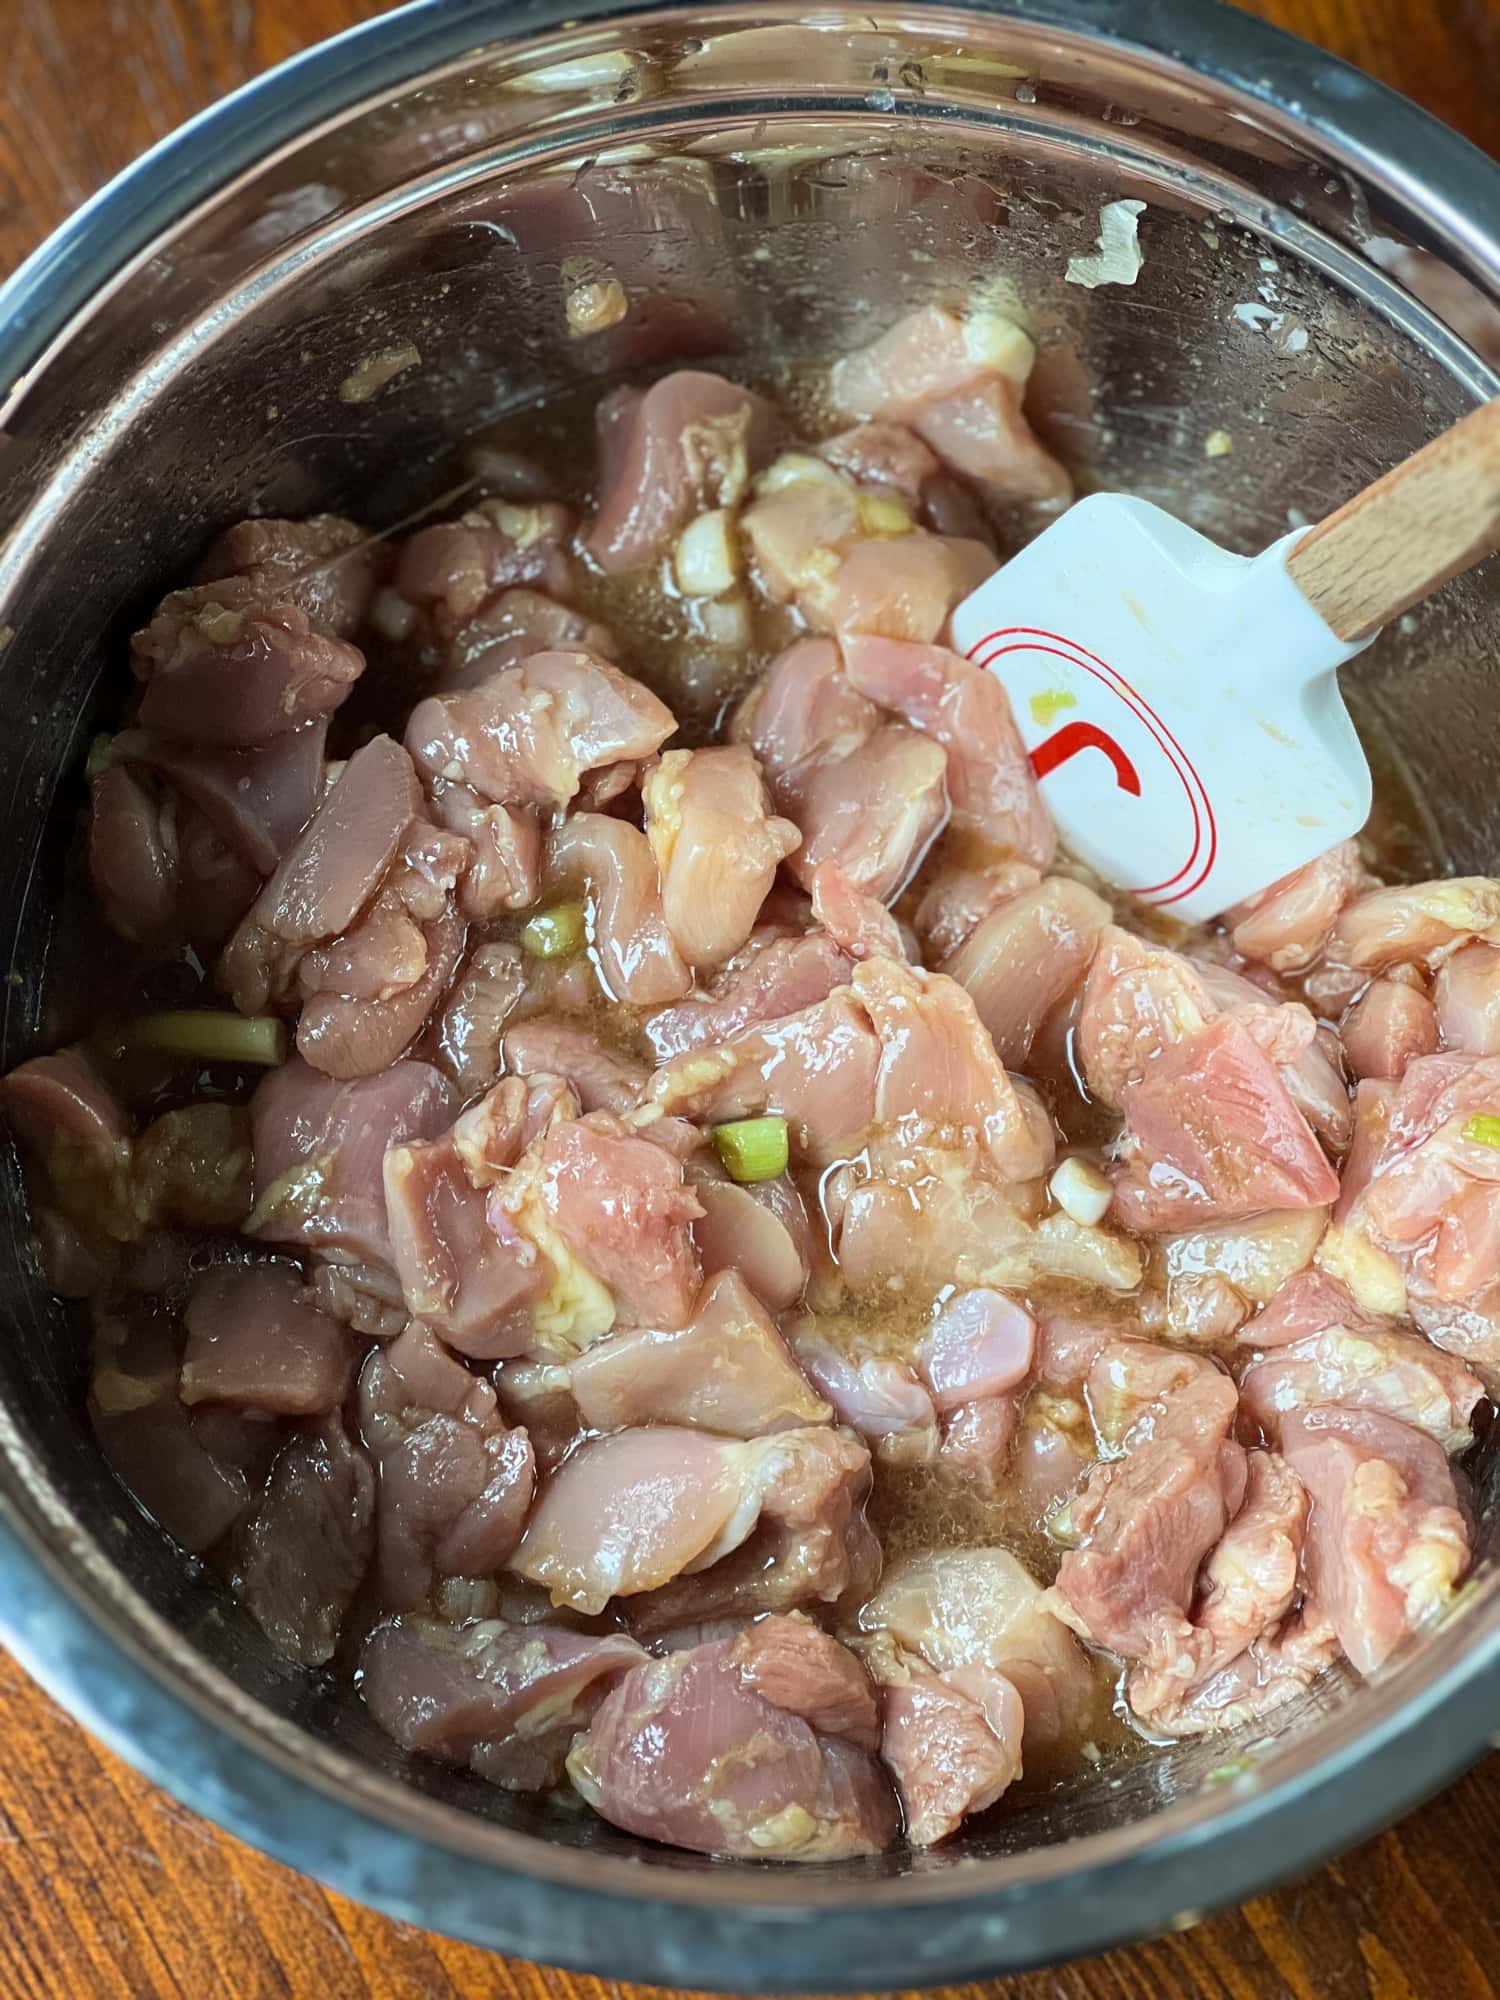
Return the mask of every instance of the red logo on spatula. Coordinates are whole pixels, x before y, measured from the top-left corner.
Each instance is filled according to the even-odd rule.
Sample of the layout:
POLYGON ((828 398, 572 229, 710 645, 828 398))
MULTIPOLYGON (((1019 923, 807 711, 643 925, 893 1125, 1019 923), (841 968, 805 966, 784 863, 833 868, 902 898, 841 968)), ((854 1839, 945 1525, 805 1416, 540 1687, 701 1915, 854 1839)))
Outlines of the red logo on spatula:
POLYGON ((967 656, 977 664, 997 671, 1011 695, 1019 726, 1026 735, 1028 696, 1041 702, 1056 698, 1060 662, 1070 699, 1096 714, 1073 717, 1029 747, 1036 778, 1074 785, 1068 823, 1075 827, 1089 823, 1097 833, 1096 861, 1124 852, 1157 853, 1162 878, 1127 892, 1164 908, 1191 895, 1205 883, 1219 852, 1214 810, 1194 764, 1155 711, 1132 684, 1100 658, 1064 636, 1038 628, 1008 627, 991 631, 971 647, 967 656), (1096 779, 1071 773, 1072 761, 1090 750, 1099 753, 1111 767, 1115 784, 1110 794, 1098 793, 1096 779), (1086 810, 1078 789, 1083 783, 1091 787, 1086 810))

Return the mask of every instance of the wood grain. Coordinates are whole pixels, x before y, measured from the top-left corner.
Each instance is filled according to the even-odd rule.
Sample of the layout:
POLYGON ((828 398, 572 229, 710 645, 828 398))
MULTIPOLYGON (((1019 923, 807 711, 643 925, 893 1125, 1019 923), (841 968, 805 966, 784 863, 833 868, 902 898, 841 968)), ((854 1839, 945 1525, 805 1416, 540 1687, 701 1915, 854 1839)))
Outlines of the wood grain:
POLYGON ((1351 643, 1368 637, 1452 578, 1500 548, 1500 397, 1473 412, 1312 528, 1286 559, 1286 568, 1304 597, 1341 639, 1351 643))
MULTIPOLYGON (((367 1912, 268 1861, 197 1819, 96 1745, 0 1654, 0 2000, 486 2000, 628 2000, 629 1988, 496 1958, 367 1912)), ((1500 1759, 1493 1759, 1434 1803, 1310 1880, 1171 1938, 987 1989, 1014 2000, 1484 2000, 1500 1988, 1500 1759)), ((0 67, 0 271, 9 269, 82 199, 149 144, 228 89, 333 31, 383 10, 376 0, 2 0, 6 59, 0 67)), ((1490 0, 1258 0, 1252 10, 1321 42, 1422 101, 1491 151, 1500 151, 1500 13, 1490 0)))

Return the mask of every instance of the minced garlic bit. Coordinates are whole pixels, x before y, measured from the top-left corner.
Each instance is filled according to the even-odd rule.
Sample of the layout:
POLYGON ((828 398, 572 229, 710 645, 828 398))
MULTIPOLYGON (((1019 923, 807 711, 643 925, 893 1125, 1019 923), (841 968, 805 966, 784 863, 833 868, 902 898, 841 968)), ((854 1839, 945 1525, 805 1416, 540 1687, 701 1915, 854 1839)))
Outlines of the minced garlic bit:
POLYGON ((1092 289, 1105 284, 1133 285, 1145 261, 1138 240, 1138 218, 1145 210, 1146 204, 1138 200, 1118 200, 1102 206, 1095 253, 1070 258, 1066 274, 1067 281, 1092 289))
POLYGON ((368 616, 370 625, 383 637, 393 643, 401 643, 410 636, 416 621, 416 608, 389 585, 379 587, 371 600, 368 616))
POLYGON ((629 310, 628 297, 622 284, 609 268, 589 259, 568 258, 562 265, 565 315, 570 336, 580 337, 601 331, 622 321, 629 310))
POLYGON ((1233 438, 1227 430, 1217 429, 1207 436, 1204 443, 1204 455, 1209 458, 1217 458, 1230 454, 1233 449, 1233 438))
POLYGON ((914 524, 910 509, 900 495, 876 492, 869 489, 860 489, 856 497, 860 526, 867 534, 893 536, 910 533, 914 524))
MULTIPOLYGON (((970 310, 964 322, 964 341, 966 352, 973 361, 1025 384, 1035 359, 1035 347, 1030 337, 1013 318, 990 307, 979 305, 970 310)), ((1131 204, 1139 209, 1144 204, 1131 204)))
POLYGON ((414 343, 408 341, 366 357, 341 383, 338 390, 339 398, 345 404, 360 404, 368 401, 396 376, 421 364, 421 355, 414 343))
POLYGON ((1049 1186, 1053 1199, 1070 1218, 1082 1226, 1092 1226, 1101 1222, 1111 1203, 1113 1192, 1110 1182, 1099 1171, 1077 1156, 1069 1156, 1060 1163, 1051 1176, 1049 1186))
POLYGON ((738 555, 732 517, 728 509, 720 508, 699 514, 683 531, 674 551, 673 566, 678 587, 685 595, 715 597, 731 589, 738 579, 738 555))

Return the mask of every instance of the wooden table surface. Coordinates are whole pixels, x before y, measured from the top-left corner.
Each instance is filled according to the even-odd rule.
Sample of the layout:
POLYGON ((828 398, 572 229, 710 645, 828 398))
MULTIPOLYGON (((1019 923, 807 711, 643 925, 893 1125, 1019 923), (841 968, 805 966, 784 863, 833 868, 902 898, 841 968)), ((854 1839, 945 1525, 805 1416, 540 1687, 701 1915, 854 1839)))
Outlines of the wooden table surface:
MULTIPOLYGON (((601 2000, 621 1987, 500 1958, 377 1916, 268 1861, 201 1821, 101 1749, 0 1654, 0 2000, 473 2000, 601 2000)), ((1173 1938, 994 1986, 1010 2000, 1356 2000, 1481 2000, 1500 1991, 1500 1761, 1496 1757, 1402 1825, 1304 1882, 1173 1938)), ((7 32, 0 78, 0 272, 6 271, 83 198, 153 141, 228 89, 348 23, 383 10, 376 0, 0 0, 7 32)), ((1500 150, 1500 0, 1255 0, 1254 10, 1313 38, 1419 99, 1494 153, 1500 150)))

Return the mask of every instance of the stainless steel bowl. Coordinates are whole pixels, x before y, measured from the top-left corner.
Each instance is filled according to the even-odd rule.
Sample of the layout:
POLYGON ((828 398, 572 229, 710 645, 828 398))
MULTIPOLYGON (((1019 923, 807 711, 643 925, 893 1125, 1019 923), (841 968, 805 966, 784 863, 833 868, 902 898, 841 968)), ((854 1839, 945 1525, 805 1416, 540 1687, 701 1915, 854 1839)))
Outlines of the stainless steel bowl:
MULTIPOLYGON (((844 14, 769 1, 630 13, 593 0, 429 0, 318 49, 198 119, 85 208, 0 294, 1 508, 0 908, 8 939, 3 1062, 63 1033, 88 1005, 93 969, 61 921, 86 737, 118 698, 122 634, 221 524, 245 513, 332 505, 391 522, 447 484, 455 440, 538 394, 678 353, 816 357, 864 336, 908 304, 986 283, 1021 303, 1038 341, 1055 445, 1095 479, 1147 493, 1243 548, 1324 509, 1500 385, 1492 371, 1500 284, 1500 170, 1409 104, 1302 44, 1204 0, 1041 0, 844 14), (1089 291, 1063 278, 1069 256, 1092 247, 1102 201, 1144 200, 1139 280, 1089 291), (632 301, 618 328, 570 340, 561 297, 575 258, 609 265, 632 301), (421 357, 367 401, 339 392, 365 361, 412 345, 421 357)), ((516 1953, 665 1983, 762 1990, 912 1985, 1012 1970, 1160 1929, 1245 1895, 1365 1834, 1459 1771, 1500 1725, 1500 1473, 1481 1494, 1487 1561, 1456 1613, 1371 1683, 1329 1690, 1249 1746, 1186 1745, 994 1821, 937 1852, 806 1871, 709 1863, 400 1758, 346 1689, 279 1663, 217 1585, 134 1510, 98 1461, 82 1418, 80 1331, 39 1284, 15 1171, 6 1175, 0 1267, 0 1634, 85 1723, 190 1804, 289 1862, 398 1915, 516 1953)), ((1361 716, 1428 805, 1430 838, 1458 868, 1500 864, 1493 657, 1500 635, 1494 566, 1403 623, 1359 673, 1361 716)))

